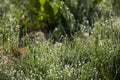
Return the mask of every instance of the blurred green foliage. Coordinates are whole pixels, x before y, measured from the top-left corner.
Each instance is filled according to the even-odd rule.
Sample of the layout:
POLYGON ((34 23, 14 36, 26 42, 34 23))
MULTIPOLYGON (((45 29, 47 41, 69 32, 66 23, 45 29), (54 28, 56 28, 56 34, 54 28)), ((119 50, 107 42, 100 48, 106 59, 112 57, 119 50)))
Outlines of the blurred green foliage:
POLYGON ((61 11, 60 10, 61 4, 60 0, 55 1, 53 2, 49 0, 28 0, 29 2, 27 6, 26 7, 26 11, 28 11, 27 15, 26 13, 23 13, 23 16, 27 18, 23 19, 22 20, 22 24, 25 24, 23 25, 29 28, 27 29, 32 28, 33 30, 37 29, 40 29, 45 30, 45 29, 49 31, 50 29, 50 31, 54 30, 54 29, 56 25, 60 20, 61 11), (29 19, 28 20, 28 21, 25 20, 29 19))
MULTIPOLYGON (((85 31, 89 32, 90 35, 94 26, 94 22, 98 20, 104 16, 106 17, 109 15, 111 7, 111 0, 107 1, 99 0, 64 0, 27 0, 26 2, 25 9, 21 15, 21 19, 20 24, 21 25, 20 32, 23 35, 22 33, 28 32, 28 33, 35 30, 40 30, 40 29, 46 33, 53 33, 54 38, 58 40, 63 36, 67 37, 72 38, 75 33, 80 31, 81 33, 85 31)), ((20 4, 23 5, 23 3, 20 4)))
MULTIPOLYGON (((110 17, 111 13, 111 0, 106 1, 100 0, 69 0, 71 1, 65 0, 32 0, 20 1, 12 0, 11 3, 15 5, 20 10, 18 14, 16 14, 15 13, 16 17, 18 15, 19 23, 19 29, 18 34, 19 32, 19 38, 20 38, 33 31, 40 30, 44 31, 46 33, 52 33, 54 39, 59 40, 63 38, 64 37, 68 37, 71 39, 73 38, 74 34, 76 34, 78 32, 82 33, 87 32, 90 34, 91 34, 94 27, 95 22, 101 20, 99 19, 104 18, 106 19, 110 17)), ((8 8, 3 11, 7 10, 8 8)), ((2 17, 2 14, 1 15, 2 17)))
MULTIPOLYGON (((3 70, 4 74, 1 70, 0 73, 3 77, 0 76, 3 79, 4 76, 9 78, 9 76, 14 80, 18 79, 25 80, 33 79, 34 80, 71 80, 100 80, 114 80, 119 79, 120 69, 119 61, 120 47, 120 27, 119 18, 113 15, 112 7, 113 9, 115 5, 117 10, 118 3, 115 0, 113 7, 111 1, 112 0, 54 0, 5 0, 0 0, 0 46, 2 45, 5 49, 9 49, 14 47, 18 47, 19 42, 18 39, 22 37, 28 33, 40 29, 46 33, 51 32, 54 36, 56 40, 64 39, 62 43, 51 44, 48 40, 47 42, 44 38, 43 42, 39 39, 33 44, 29 45, 30 52, 26 57, 21 57, 21 60, 17 59, 15 64, 12 64, 12 68, 9 67, 8 70, 3 70), (73 41, 69 41, 66 37, 70 37, 74 38, 73 41)), ((26 44, 30 44, 28 41, 26 44)))
POLYGON ((28 31, 41 29, 46 32, 50 32, 49 31, 54 33, 55 34, 57 32, 58 33, 65 32, 61 35, 63 35, 67 34, 68 37, 71 37, 75 32, 80 30, 81 26, 80 26, 81 24, 85 26, 92 27, 92 29, 94 25, 94 21, 98 18, 97 15, 100 17, 101 15, 100 11, 98 10, 96 6, 102 2, 102 0, 93 0, 95 1, 89 0, 90 1, 84 0, 86 1, 80 0, 69 0, 71 1, 63 0, 51 0, 53 1, 47 0, 28 0, 28 4, 26 6, 26 12, 25 12, 21 15, 24 17, 21 22, 21 25, 22 23, 24 27, 22 27, 22 29, 26 27, 27 27, 28 31), (62 29, 61 29, 57 26, 62 25, 60 26, 64 28, 62 29), (57 31, 54 32, 55 29, 59 31, 57 31))

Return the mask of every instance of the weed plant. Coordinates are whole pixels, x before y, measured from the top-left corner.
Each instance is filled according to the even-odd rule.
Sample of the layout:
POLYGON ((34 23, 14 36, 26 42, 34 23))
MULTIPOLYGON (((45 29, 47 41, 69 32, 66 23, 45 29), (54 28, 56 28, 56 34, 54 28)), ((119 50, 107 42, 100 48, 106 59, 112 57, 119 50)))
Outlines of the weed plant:
MULTIPOLYGON (((84 30, 81 34, 81 32, 76 33, 76 34, 73 41, 69 41, 68 38, 64 39, 62 43, 58 43, 52 44, 52 43, 48 41, 44 42, 40 42, 38 38, 37 44, 28 44, 28 46, 30 50, 29 54, 20 58, 21 59, 16 59, 16 63, 10 65, 13 67, 10 67, 5 70, 0 69, 0 78, 4 80, 3 78, 10 80, 119 80, 120 69, 120 65, 119 63, 120 59, 119 54, 120 56, 120 29, 119 31, 120 26, 119 19, 115 17, 110 15, 109 18, 105 19, 104 17, 95 22, 94 27, 91 35, 84 36, 84 30), (3 75, 5 76, 1 76, 1 75, 3 75)), ((18 44, 18 37, 19 33, 17 26, 18 26, 17 19, 19 16, 19 9, 15 8, 15 5, 10 5, 12 6, 6 9, 9 9, 5 15, 0 21, 0 32, 3 34, 0 34, 0 42, 2 46, 6 49, 12 48, 10 47, 17 44, 18 44), (14 6, 14 11, 13 9, 14 6)), ((71 22, 70 25, 74 25, 71 22)), ((78 24, 79 27, 82 24, 78 24)), ((63 25, 58 25, 61 26, 63 25)))
POLYGON ((120 32, 118 28, 120 27, 120 25, 113 21, 118 19, 114 18, 113 19, 107 20, 105 21, 101 19, 100 22, 96 22, 95 26, 96 26, 91 36, 83 37, 77 37, 80 35, 76 35, 73 42, 69 42, 68 40, 64 40, 64 42, 62 43, 51 44, 50 42, 44 43, 39 42, 39 44, 29 46, 30 50, 30 51, 29 55, 21 58, 14 66, 14 71, 11 75, 13 80, 19 79, 24 80, 30 80, 28 79, 37 80, 92 80, 90 79, 97 80, 119 80, 116 78, 120 76, 118 74, 120 73, 119 69, 120 67, 119 62, 119 58, 115 58, 118 60, 118 64, 113 62, 115 57, 118 56, 120 48, 119 34, 120 32), (115 66, 118 68, 117 69, 113 67, 115 66))
POLYGON ((0 11, 1 15, 2 13, 0 20, 0 46, 7 50, 8 51, 10 51, 10 47, 17 47, 18 45, 17 46, 18 42, 19 30, 19 18, 21 11, 20 13, 21 10, 12 3, 9 1, 1 1, 0 4, 1 13, 0 11))

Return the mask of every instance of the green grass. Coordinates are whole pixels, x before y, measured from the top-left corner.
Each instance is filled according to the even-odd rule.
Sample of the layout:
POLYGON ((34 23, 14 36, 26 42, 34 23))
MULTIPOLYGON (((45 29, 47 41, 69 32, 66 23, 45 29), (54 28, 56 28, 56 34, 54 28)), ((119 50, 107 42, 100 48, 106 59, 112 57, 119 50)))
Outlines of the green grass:
MULTIPOLYGON (((39 39, 38 38, 37 44, 28 44, 28 46, 30 50, 27 55, 20 58, 16 58, 15 61, 17 62, 9 64, 9 66, 6 65, 6 66, 2 68, 0 66, 0 79, 5 80, 56 80, 120 80, 116 78, 119 77, 120 71, 120 63, 119 65, 120 57, 120 28, 119 19, 113 16, 111 17, 113 18, 105 19, 107 20, 103 19, 102 18, 95 22, 95 28, 93 28, 93 30, 92 35, 89 35, 85 36, 84 33, 80 32, 76 33, 76 34, 73 41, 69 41, 67 38, 61 43, 57 42, 56 44, 53 44, 49 41, 43 42, 39 39)), ((18 41, 19 30, 18 28, 19 23, 18 19, 17 19, 20 14, 19 13, 19 9, 15 8, 15 9, 11 8, 5 15, 9 14, 8 16, 4 17, 0 20, 0 47, 2 46, 9 54, 10 52, 11 47, 17 47, 18 41), (12 17, 14 20, 11 21, 10 17, 12 17), (17 15, 17 16, 14 15, 18 14, 17 15)), ((90 31, 86 32, 87 33, 90 31)))
MULTIPOLYGON (((100 80, 98 79, 105 80, 116 80, 116 77, 114 76, 113 75, 114 72, 116 76, 118 72, 119 74, 119 68, 115 69, 114 66, 114 65, 120 68, 119 63, 115 63, 113 62, 115 57, 119 54, 120 47, 119 34, 116 35, 116 33, 119 33, 119 30, 115 28, 112 28, 112 26, 108 27, 110 25, 107 23, 105 23, 109 25, 100 25, 102 22, 98 24, 96 24, 96 27, 92 35, 91 36, 87 36, 83 38, 81 37, 77 37, 80 35, 76 35, 76 37, 74 37, 74 41, 71 42, 65 39, 63 43, 60 43, 52 44, 48 41, 47 43, 43 43, 39 41, 39 44, 33 45, 29 45, 30 51, 29 55, 26 56, 21 58, 20 60, 18 59, 17 63, 13 65, 14 67, 12 74, 6 73, 9 75, 14 79, 29 80, 29 79, 32 80, 92 80, 90 79, 96 80, 100 80), (105 33, 108 31, 108 29, 110 34, 105 33), (114 33, 114 30, 117 30, 117 32, 115 31, 114 33)), ((116 59, 119 60, 119 58, 116 59)))

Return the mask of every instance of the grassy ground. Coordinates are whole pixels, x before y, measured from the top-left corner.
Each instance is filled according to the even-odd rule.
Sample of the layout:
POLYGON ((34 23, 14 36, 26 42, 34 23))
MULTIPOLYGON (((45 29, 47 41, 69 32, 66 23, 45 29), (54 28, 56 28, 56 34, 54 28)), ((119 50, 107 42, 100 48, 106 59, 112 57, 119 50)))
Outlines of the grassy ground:
POLYGON ((120 33, 119 29, 116 28, 115 25, 111 26, 107 22, 105 25, 99 22, 99 24, 97 23, 92 35, 77 35, 75 36, 73 41, 70 41, 66 39, 61 43, 57 42, 56 44, 53 44, 49 41, 41 40, 38 36, 38 38, 35 43, 31 44, 28 45, 27 48, 23 48, 20 52, 25 54, 28 53, 27 55, 15 58, 13 57, 8 57, 9 61, 7 64, 0 68, 1 73, 0 79, 15 80, 119 80, 120 69, 120 65, 119 61, 120 61, 119 57, 120 53, 120 33), (26 52, 24 50, 28 49, 26 52))
POLYGON ((120 22, 119 18, 113 17, 112 16, 108 19, 102 19, 102 18, 95 22, 93 30, 89 36, 89 30, 85 32, 77 32, 75 36, 73 41, 69 41, 66 37, 62 43, 57 42, 54 44, 51 43, 51 39, 46 40, 43 34, 42 33, 38 34, 32 42, 31 41, 28 36, 23 38, 23 42, 20 43, 24 43, 28 46, 24 47, 18 48, 19 41, 18 37, 19 33, 19 25, 18 16, 20 16, 19 12, 20 12, 19 8, 17 8, 13 9, 14 6, 8 6, 8 3, 7 6, 11 9, 7 11, 5 16, 3 16, 0 20, 0 80, 119 80, 120 78, 120 26, 120 22))

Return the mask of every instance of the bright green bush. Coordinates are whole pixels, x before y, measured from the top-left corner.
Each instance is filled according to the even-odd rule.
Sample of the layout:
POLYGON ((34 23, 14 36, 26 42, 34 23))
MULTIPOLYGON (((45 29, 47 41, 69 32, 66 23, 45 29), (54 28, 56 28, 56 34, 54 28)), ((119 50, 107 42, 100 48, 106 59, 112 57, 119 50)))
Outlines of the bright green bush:
MULTIPOLYGON (((27 15, 26 13, 26 18, 22 20, 22 24, 26 27, 29 29, 27 30, 32 29, 30 30, 34 29, 32 30, 40 29, 45 30, 45 29, 49 31, 50 29, 50 31, 54 30, 54 29, 57 23, 58 24, 60 20, 61 11, 60 10, 61 4, 60 0, 55 1, 45 0, 28 0, 28 4, 26 5, 26 9, 27 15), (28 22, 27 20, 28 18, 28 22)), ((25 13, 22 14, 25 15, 25 13)))

